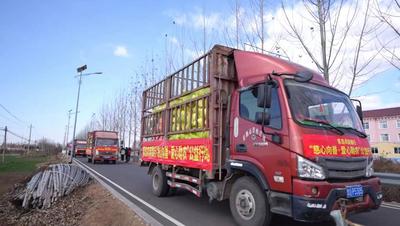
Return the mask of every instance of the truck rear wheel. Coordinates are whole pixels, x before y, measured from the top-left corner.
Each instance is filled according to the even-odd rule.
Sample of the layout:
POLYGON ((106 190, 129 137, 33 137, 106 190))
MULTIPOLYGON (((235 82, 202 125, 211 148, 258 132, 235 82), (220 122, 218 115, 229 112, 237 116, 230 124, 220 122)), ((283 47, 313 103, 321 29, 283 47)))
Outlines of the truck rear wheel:
POLYGON ((152 171, 152 188, 153 194, 159 197, 163 197, 167 195, 169 190, 169 186, 167 183, 167 178, 165 172, 158 166, 156 166, 152 171))
POLYGON ((233 185, 230 195, 230 205, 231 213, 236 222, 240 225, 244 226, 248 226, 269 225, 271 219, 271 215, 269 205, 264 191, 260 187, 256 181, 250 177, 246 176, 238 179, 233 185))

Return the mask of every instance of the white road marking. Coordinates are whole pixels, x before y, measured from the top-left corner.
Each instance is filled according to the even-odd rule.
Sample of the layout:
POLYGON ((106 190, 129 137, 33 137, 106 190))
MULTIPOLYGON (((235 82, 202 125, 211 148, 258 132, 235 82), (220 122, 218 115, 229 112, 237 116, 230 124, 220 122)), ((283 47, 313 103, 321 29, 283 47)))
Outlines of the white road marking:
POLYGON ((391 205, 386 203, 382 203, 381 206, 382 207, 391 209, 400 210, 400 206, 396 205, 391 204, 393 205, 391 205))
POLYGON ((394 202, 382 202, 382 205, 390 206, 400 208, 400 203, 394 202))
POLYGON ((131 193, 125 189, 106 177, 99 173, 93 169, 77 160, 78 164, 79 164, 86 168, 105 180, 113 185, 123 191, 130 196, 140 202, 144 205, 151 209, 165 218, 171 222, 178 226, 185 226, 185 225, 174 218, 165 213, 159 209, 153 206, 137 196, 131 193))

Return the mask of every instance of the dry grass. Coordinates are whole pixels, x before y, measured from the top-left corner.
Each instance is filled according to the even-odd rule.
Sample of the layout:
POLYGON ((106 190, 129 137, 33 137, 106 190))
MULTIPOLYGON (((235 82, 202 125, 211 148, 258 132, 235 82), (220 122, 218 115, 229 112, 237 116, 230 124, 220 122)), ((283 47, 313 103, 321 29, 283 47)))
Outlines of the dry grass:
POLYGON ((399 164, 388 159, 380 158, 375 160, 374 161, 374 168, 375 172, 396 173, 400 173, 400 164, 399 164))
MULTIPOLYGON (((390 160, 388 159, 380 158, 375 160, 374 161, 374 168, 375 172, 392 173, 400 173, 400 164, 390 160)), ((392 185, 382 184, 383 200, 383 201, 390 202, 396 202, 400 203, 400 186, 396 185, 392 185)))
POLYGON ((400 186, 396 185, 382 185, 383 199, 383 201, 388 202, 395 202, 400 203, 400 186))

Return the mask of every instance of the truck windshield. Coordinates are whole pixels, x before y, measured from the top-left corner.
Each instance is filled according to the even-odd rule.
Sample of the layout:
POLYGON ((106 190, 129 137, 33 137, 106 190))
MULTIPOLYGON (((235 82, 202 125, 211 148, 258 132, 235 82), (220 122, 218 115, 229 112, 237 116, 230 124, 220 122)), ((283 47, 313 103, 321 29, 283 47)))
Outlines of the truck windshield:
POLYGON ((85 149, 86 147, 86 145, 84 144, 76 144, 76 148, 79 149, 85 149))
POLYGON ((118 140, 114 139, 96 139, 96 146, 116 146, 118 142, 118 140))
POLYGON ((323 127, 332 126, 339 128, 352 128, 358 131, 362 132, 364 131, 360 120, 349 98, 344 94, 333 89, 310 83, 300 83, 293 80, 286 80, 285 84, 289 100, 289 103, 294 119, 304 125, 321 126, 323 127))

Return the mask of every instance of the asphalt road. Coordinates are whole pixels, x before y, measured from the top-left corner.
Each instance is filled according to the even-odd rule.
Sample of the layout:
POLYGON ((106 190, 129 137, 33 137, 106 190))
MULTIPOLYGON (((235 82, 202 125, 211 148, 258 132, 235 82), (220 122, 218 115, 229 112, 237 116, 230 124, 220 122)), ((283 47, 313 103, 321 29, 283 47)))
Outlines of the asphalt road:
MULTIPOLYGON (((207 197, 199 198, 184 190, 178 190, 173 194, 166 197, 160 198, 154 196, 151 191, 151 179, 147 172, 147 168, 136 166, 130 163, 106 164, 95 164, 87 163, 86 158, 76 158, 81 162, 121 187, 151 205, 150 206, 142 203, 108 181, 104 181, 111 186, 117 191, 162 224, 163 225, 175 225, 179 223, 192 226, 223 226, 236 225, 233 220, 230 213, 228 201, 219 202, 215 201, 210 203, 207 197), (167 220, 166 215, 170 216, 173 220, 167 220)), ((396 226, 400 225, 400 208, 396 207, 382 207, 377 210, 351 216, 350 220, 361 225, 372 226, 378 225, 381 226, 396 226)), ((319 224, 313 224, 297 222, 283 216, 275 216, 272 220, 272 226, 285 226, 300 225, 304 226, 329 225, 335 225, 331 222, 326 222, 319 224)))

